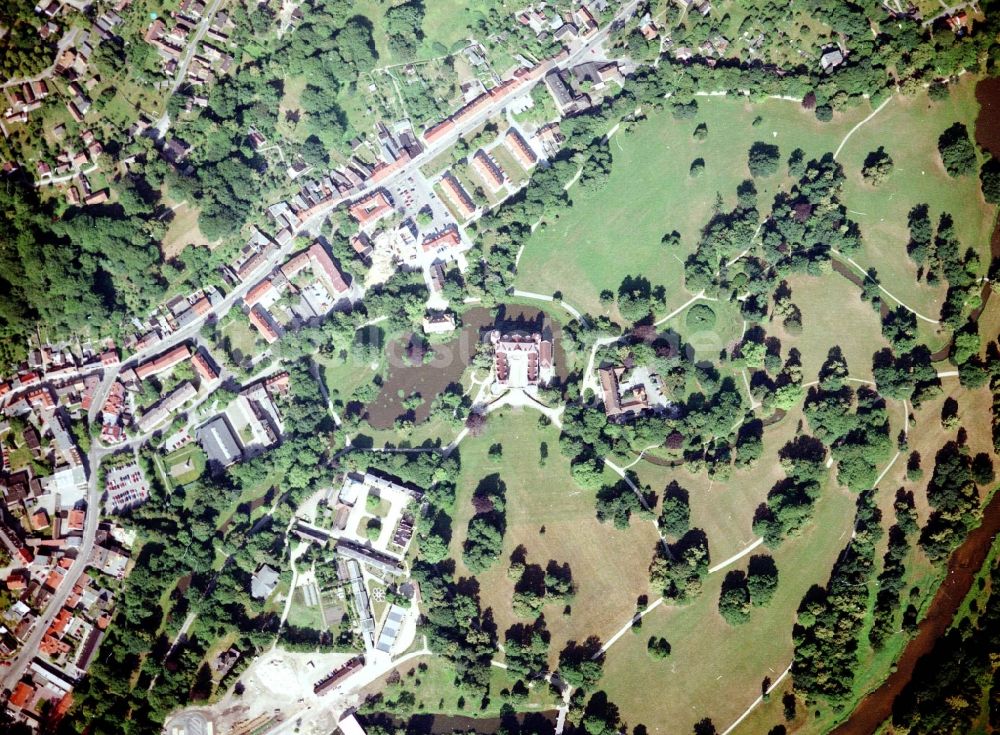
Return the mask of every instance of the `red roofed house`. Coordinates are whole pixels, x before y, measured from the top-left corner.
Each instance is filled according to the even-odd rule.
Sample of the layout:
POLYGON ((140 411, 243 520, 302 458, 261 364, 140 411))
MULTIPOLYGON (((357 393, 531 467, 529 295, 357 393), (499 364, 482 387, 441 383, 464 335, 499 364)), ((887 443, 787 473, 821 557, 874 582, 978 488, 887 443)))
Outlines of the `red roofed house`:
POLYGON ((957 33, 967 26, 968 17, 965 12, 960 12, 947 18, 946 23, 951 30, 957 33))
POLYGON ((47 632, 51 635, 62 634, 73 616, 71 611, 63 607, 54 619, 47 632))
POLYGON ((573 16, 574 20, 581 31, 581 36, 587 36, 598 28, 598 24, 596 20, 589 10, 585 6, 581 6, 573 11, 573 16))
POLYGON ((30 522, 31 526, 34 530, 39 531, 49 527, 50 523, 49 517, 47 511, 44 509, 39 509, 30 516, 30 522))
POLYGON ((455 128, 454 122, 449 118, 438 123, 427 129, 424 133, 423 137, 428 143, 432 143, 444 137, 455 128))
POLYGON ((367 196, 349 205, 349 212, 362 228, 380 219, 391 212, 393 207, 392 200, 384 190, 380 189, 367 196))
POLYGON ((267 311, 258 304, 253 306, 248 316, 249 320, 253 326, 257 328, 266 341, 270 344, 278 340, 280 336, 267 311))
POLYGON ((287 394, 289 387, 289 383, 290 375, 286 370, 266 378, 265 385, 268 391, 272 393, 276 392, 282 395, 287 394))
POLYGON ((30 578, 27 570, 15 570, 9 574, 5 581, 8 590, 15 591, 19 591, 25 589, 30 578))
POLYGON ((144 380, 147 378, 165 371, 175 366, 190 356, 190 348, 186 345, 181 345, 168 352, 161 355, 138 366, 135 370, 136 375, 139 380, 144 380))
POLYGON ((463 219, 467 219, 475 213, 476 207, 468 193, 464 189, 459 181, 449 172, 442 176, 441 185, 445 193, 453 205, 459 212, 462 215, 463 219))
POLYGON ((71 531, 82 531, 84 528, 86 514, 84 510, 74 509, 69 512, 67 520, 67 529, 71 531))
POLYGON ((56 405, 51 391, 48 387, 41 387, 30 391, 27 395, 28 402, 32 407, 52 408, 56 405))
POLYGON ((69 652, 71 648, 68 644, 58 639, 51 635, 45 635, 39 645, 39 651, 44 654, 50 657, 55 657, 69 652))
POLYGON ((199 352, 196 352, 191 359, 192 364, 196 372, 202 380, 209 382, 217 379, 219 376, 213 365, 210 364, 206 357, 199 352))
POLYGON ((35 688, 26 682, 22 681, 17 683, 9 700, 8 705, 12 707, 23 708, 27 707, 29 702, 35 693, 35 688))
POLYGON ((304 252, 295 256, 282 265, 280 270, 285 277, 290 280, 309 265, 309 258, 308 253, 304 252))
POLYGON ((480 149, 474 155, 472 159, 472 166, 483 181, 489 186, 492 191, 496 191, 504 185, 505 177, 502 169, 484 150, 480 149))
POLYGON ((278 299, 280 295, 270 280, 265 279, 254 286, 247 292, 243 299, 246 304, 251 307, 266 300, 269 305, 278 299))
POLYGON ((527 169, 531 168, 537 161, 537 156, 530 146, 520 133, 515 128, 510 127, 505 135, 504 142, 506 146, 521 165, 527 169))
POLYGON ((347 292, 349 288, 342 274, 337 268, 330 257, 320 243, 314 242, 307 252, 314 269, 318 275, 325 278, 336 295, 340 296, 347 292))
POLYGON ((203 296, 193 303, 190 308, 199 316, 203 316, 211 310, 211 303, 208 298, 203 296))
POLYGON ((36 384, 40 381, 40 376, 35 372, 31 372, 21 375, 18 379, 21 387, 24 387, 36 384))
POLYGON ((498 329, 490 333, 490 340, 494 349, 494 365, 496 381, 500 387, 523 388, 545 384, 554 376, 552 342, 536 332, 529 335, 511 334, 502 334, 498 329))
POLYGON ((63 580, 64 576, 63 573, 53 568, 50 572, 44 584, 48 588, 53 591, 57 590, 59 585, 63 580))
POLYGON ((449 226, 440 232, 430 236, 422 243, 422 249, 426 252, 436 251, 451 247, 458 247, 462 244, 457 228, 453 226, 449 226))

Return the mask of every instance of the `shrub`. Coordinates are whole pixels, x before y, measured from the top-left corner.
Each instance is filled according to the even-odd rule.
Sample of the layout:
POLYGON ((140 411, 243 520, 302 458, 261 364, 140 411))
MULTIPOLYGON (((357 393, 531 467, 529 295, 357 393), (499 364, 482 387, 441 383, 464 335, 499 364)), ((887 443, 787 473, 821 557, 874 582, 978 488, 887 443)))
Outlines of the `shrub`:
POLYGON ((751 174, 754 178, 773 175, 778 169, 780 162, 780 152, 778 146, 758 141, 751 146, 748 153, 748 166, 751 174))
POLYGON ((685 322, 688 328, 695 331, 711 329, 715 326, 717 319, 715 311, 709 306, 705 304, 696 304, 689 308, 685 318, 685 322))
POLYGON ((970 138, 968 130, 964 124, 956 122, 945 131, 938 139, 938 148, 944 167, 950 176, 957 177, 971 173, 975 169, 977 161, 975 149, 970 138))

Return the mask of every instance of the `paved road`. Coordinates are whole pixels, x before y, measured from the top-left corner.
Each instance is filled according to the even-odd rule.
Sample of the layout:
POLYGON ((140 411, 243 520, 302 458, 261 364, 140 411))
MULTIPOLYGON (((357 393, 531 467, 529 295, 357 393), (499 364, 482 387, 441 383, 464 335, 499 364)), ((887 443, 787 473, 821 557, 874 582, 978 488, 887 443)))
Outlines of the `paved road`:
POLYGON ((84 573, 93 549, 100 513, 100 503, 101 493, 97 483, 97 468, 100 462, 111 450, 99 446, 95 443, 88 454, 88 463, 90 472, 87 495, 87 512, 82 543, 76 558, 43 613, 39 616, 29 637, 12 661, 10 666, 0 676, 0 684, 4 688, 11 688, 20 680, 37 651, 42 638, 47 631, 56 615, 62 608, 80 576, 84 573))
POLYGON ((53 63, 48 67, 37 74, 29 77, 23 77, 7 80, 0 84, 0 89, 20 85, 26 82, 33 82, 48 78, 53 74, 55 66, 59 58, 62 54, 73 42, 77 33, 77 29, 72 29, 64 34, 58 43, 56 52, 53 63))
MULTIPOLYGON (((473 130, 506 107, 512 99, 527 93, 524 88, 517 88, 499 97, 473 116, 456 125, 448 135, 429 145, 406 165, 376 184, 364 186, 347 196, 335 198, 315 213, 310 219, 300 224, 296 231, 310 229, 328 215, 334 209, 345 201, 357 198, 409 176, 423 164, 432 160, 447 149, 460 137, 473 130)), ((582 61, 588 54, 592 54, 606 39, 614 22, 619 18, 626 17, 634 11, 637 0, 633 0, 622 7, 613 20, 578 49, 560 62, 549 61, 544 64, 545 73, 553 69, 567 69, 582 61)))
MULTIPOLYGON (((88 454, 88 469, 87 514, 81 546, 76 558, 44 612, 40 615, 30 636, 5 672, 0 677, 0 684, 9 688, 20 679, 34 655, 43 636, 79 578, 84 573, 93 549, 100 512, 103 489, 98 487, 98 467, 106 456, 143 443, 147 437, 142 436, 122 444, 107 448, 95 439, 88 454)), ((178 345, 196 336, 208 316, 218 317, 227 312, 247 291, 256 282, 253 277, 235 289, 218 304, 193 323, 167 337, 158 344, 139 351, 126 361, 105 371, 101 384, 95 392, 89 416, 91 422, 96 422, 108 392, 122 370, 178 345)), ((268 272, 290 252, 294 244, 290 243, 278 251, 255 271, 255 276, 268 272)))
POLYGON ((184 81, 191 60, 201 40, 208 29, 220 5, 223 0, 214 0, 211 5, 205 12, 198 26, 194 36, 188 43, 181 61, 178 65, 176 77, 170 88, 169 92, 165 99, 174 93, 184 81))

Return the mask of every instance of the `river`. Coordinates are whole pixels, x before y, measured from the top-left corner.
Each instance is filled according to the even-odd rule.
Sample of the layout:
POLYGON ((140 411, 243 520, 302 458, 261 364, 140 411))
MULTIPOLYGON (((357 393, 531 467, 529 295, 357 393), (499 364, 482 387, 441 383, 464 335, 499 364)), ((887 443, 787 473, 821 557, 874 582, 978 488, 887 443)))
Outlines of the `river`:
MULTIPOLYGON (((995 539, 1000 532, 1000 492, 996 492, 983 511, 982 524, 970 533, 962 545, 953 552, 948 564, 947 576, 933 599, 927 614, 918 626, 917 632, 903 651, 893 672, 879 687, 863 698, 845 723, 832 731, 832 735, 870 735, 891 716, 895 699, 909 682, 917 661, 931 650, 938 638, 948 630, 961 603, 969 591, 995 539)), ((1000 79, 987 79, 977 83, 976 95, 981 107, 975 130, 977 143, 1000 158, 1000 79)), ((992 257, 1000 258, 1000 219, 995 225, 991 241, 992 257)), ((984 304, 990 293, 984 291, 984 304)))

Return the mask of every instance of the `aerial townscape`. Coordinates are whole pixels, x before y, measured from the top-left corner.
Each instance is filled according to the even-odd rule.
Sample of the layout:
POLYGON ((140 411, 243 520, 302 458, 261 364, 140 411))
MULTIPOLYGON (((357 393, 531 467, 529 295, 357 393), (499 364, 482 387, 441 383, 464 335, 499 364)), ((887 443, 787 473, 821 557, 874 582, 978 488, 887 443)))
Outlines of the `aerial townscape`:
POLYGON ((1000 271, 1000 4, 982 0, 45 0, 4 0, 0 23, 0 733, 74 735, 891 735, 1000 733, 1000 305, 991 288, 1000 271))

